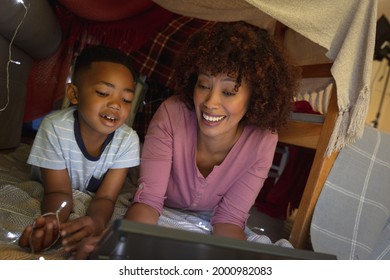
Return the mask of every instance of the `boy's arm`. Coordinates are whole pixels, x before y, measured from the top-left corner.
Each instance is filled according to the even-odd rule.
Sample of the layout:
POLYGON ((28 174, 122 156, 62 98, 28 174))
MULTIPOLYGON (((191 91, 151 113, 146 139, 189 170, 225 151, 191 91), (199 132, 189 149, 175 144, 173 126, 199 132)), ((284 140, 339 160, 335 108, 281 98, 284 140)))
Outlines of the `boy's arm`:
POLYGON ((69 217, 72 206, 72 190, 69 177, 66 169, 62 170, 53 170, 41 168, 41 173, 43 181, 44 195, 41 205, 41 211, 42 215, 49 213, 53 213, 53 215, 47 215, 38 217, 35 221, 33 225, 27 226, 19 239, 19 245, 23 247, 30 247, 33 251, 37 252, 52 245, 58 237, 59 227, 55 213, 59 208, 63 202, 66 202, 66 206, 58 214, 60 223, 65 222, 69 217))
POLYGON ((101 233, 105 228, 110 220, 113 213, 116 201, 121 190, 124 184, 129 168, 120 168, 118 169, 110 169, 106 174, 96 194, 88 207, 86 215, 90 217, 93 220, 96 227, 97 234, 101 233))
POLYGON ((118 169, 110 169, 106 174, 98 190, 90 204, 87 210, 86 216, 73 220, 61 225, 61 234, 63 237, 63 244, 66 251, 71 251, 75 250, 78 243, 85 238, 92 235, 98 235, 102 233, 106 227, 112 216, 117 198, 123 186, 128 172, 128 168, 122 168, 118 169))
POLYGON ((41 205, 41 213, 43 214, 51 212, 55 213, 59 207, 63 202, 67 203, 65 207, 59 214, 59 218, 60 222, 66 222, 68 219, 73 206, 72 186, 71 185, 69 175, 66 169, 60 170, 54 170, 43 168, 41 168, 41 174, 43 182, 44 190, 44 196, 41 205))

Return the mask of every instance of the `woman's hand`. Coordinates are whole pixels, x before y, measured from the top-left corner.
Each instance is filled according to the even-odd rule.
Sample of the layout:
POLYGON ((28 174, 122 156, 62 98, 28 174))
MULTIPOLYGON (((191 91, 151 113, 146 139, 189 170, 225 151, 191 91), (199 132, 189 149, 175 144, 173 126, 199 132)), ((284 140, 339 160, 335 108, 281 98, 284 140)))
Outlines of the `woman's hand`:
POLYGON ((88 237, 100 234, 98 231, 96 226, 92 218, 88 216, 84 216, 68 222, 61 225, 61 229, 60 233, 63 238, 62 243, 66 252, 71 252, 76 250, 79 243, 84 239, 88 237))
POLYGON ((19 246, 24 247, 31 248, 33 253, 37 253, 52 246, 56 242, 59 237, 59 228, 57 220, 55 215, 49 215, 45 217, 39 216, 32 225, 27 226, 24 230, 19 240, 19 246))

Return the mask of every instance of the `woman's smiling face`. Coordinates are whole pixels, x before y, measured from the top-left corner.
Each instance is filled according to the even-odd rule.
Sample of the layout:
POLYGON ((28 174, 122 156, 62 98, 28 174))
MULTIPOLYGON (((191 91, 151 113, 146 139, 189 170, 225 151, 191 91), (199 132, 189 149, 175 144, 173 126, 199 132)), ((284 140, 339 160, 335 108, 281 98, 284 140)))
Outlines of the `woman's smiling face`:
POLYGON ((237 88, 237 79, 226 74, 219 74, 215 76, 207 73, 199 73, 197 81, 194 90, 194 103, 198 121, 200 132, 208 136, 228 135, 231 133, 234 135, 238 127, 240 121, 244 116, 247 110, 250 97, 250 92, 249 87, 246 82, 242 79, 240 87, 237 88))

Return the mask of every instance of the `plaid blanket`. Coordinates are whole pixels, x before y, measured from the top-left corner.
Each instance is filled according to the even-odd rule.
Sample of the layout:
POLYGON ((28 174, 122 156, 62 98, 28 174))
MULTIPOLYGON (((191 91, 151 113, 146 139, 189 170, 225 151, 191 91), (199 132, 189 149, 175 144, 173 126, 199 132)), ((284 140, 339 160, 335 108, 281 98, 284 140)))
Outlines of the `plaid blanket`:
POLYGON ((343 148, 335 162, 321 193, 314 212, 311 227, 311 239, 314 250, 334 254, 340 259, 390 259, 390 149, 390 134, 383 132, 371 127, 366 127, 362 138, 353 145, 343 148))
POLYGON ((176 14, 172 14, 172 19, 168 25, 154 36, 138 50, 130 54, 134 60, 136 67, 140 72, 141 74, 146 75, 149 79, 169 87, 172 87, 171 80, 173 71, 173 63, 175 56, 189 36, 196 31, 207 25, 213 24, 214 22, 197 19, 176 14))

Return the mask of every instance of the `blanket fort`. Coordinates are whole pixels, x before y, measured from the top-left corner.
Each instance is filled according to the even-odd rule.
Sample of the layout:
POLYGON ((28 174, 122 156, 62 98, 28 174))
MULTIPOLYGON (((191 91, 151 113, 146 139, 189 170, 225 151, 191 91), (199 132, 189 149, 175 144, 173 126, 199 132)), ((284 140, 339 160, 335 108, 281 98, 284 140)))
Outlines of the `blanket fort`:
MULTIPOLYGON (((338 151, 346 145, 354 142, 362 136, 370 98, 370 82, 374 51, 376 23, 377 0, 367 1, 356 0, 344 1, 335 0, 321 1, 320 6, 318 1, 304 0, 297 1, 281 0, 268 1, 264 0, 218 0, 212 1, 202 0, 192 1, 170 0, 152 0, 170 11, 187 16, 214 21, 230 21, 243 20, 268 30, 272 30, 276 21, 280 22, 311 41, 326 50, 326 57, 334 62, 331 71, 337 86, 337 100, 339 113, 327 151, 328 156, 334 151, 338 151)), ((285 45, 289 49, 294 49, 298 50, 299 46, 285 45)), ((303 54, 308 50, 302 50, 303 54)))

